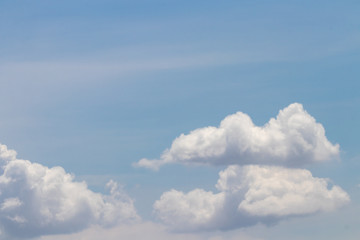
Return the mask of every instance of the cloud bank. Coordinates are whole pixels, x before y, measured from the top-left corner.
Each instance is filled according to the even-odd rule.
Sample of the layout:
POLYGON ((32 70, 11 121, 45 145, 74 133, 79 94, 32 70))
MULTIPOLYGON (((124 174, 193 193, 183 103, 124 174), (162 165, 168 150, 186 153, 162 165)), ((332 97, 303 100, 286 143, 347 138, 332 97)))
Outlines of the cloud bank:
POLYGON ((174 140, 170 148, 165 150, 159 159, 151 160, 144 158, 134 165, 158 170, 161 165, 171 163, 215 165, 230 165, 232 164, 243 165, 247 164, 282 165, 294 167, 299 166, 303 166, 309 163, 318 162, 323 162, 339 156, 339 145, 330 143, 325 135, 325 131, 322 125, 306 112, 301 104, 297 103, 293 103, 279 112, 276 118, 271 118, 268 123, 263 126, 256 126, 248 115, 241 112, 228 116, 221 122, 219 127, 210 127, 200 128, 192 131, 186 135, 182 134, 174 140))
POLYGON ((2 232, 1 239, 9 239, 10 237, 25 238, 50 234, 62 234, 75 232, 84 229, 93 224, 109 227, 119 223, 139 221, 139 217, 137 214, 133 204, 133 200, 126 195, 116 182, 110 181, 107 185, 110 191, 110 195, 104 195, 99 193, 95 193, 88 189, 85 182, 75 182, 73 176, 65 172, 63 168, 59 167, 49 168, 45 166, 25 160, 17 159, 15 150, 8 150, 5 145, 0 144, 0 227, 2 232))
POLYGON ((207 192, 201 189, 196 189, 187 193, 175 190, 165 192, 154 205, 154 210, 157 216, 173 230, 180 231, 226 230, 254 225, 259 222, 270 225, 288 217, 302 216, 320 212, 332 211, 344 205, 350 201, 348 194, 338 186, 328 187, 328 180, 314 177, 307 169, 290 169, 282 167, 250 165, 242 167, 233 165, 220 172, 220 176, 216 187, 220 193, 207 192))
POLYGON ((240 231, 214 234, 200 233, 173 233, 168 231, 164 225, 152 222, 143 222, 138 224, 126 225, 119 225, 112 228, 108 228, 106 229, 99 226, 94 226, 78 233, 63 235, 57 235, 45 236, 38 239, 39 240, 97 240, 101 239, 110 240, 142 240, 146 239, 167 240, 239 240, 265 240, 262 238, 252 237, 245 233, 240 231))

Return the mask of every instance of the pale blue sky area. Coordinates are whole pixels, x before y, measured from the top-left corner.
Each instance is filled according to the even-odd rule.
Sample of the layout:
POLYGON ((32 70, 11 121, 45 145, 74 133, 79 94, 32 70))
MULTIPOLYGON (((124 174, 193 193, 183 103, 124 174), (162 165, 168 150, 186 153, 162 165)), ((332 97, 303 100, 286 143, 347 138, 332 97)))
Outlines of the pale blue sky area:
MULTIPOLYGON (((328 139, 333 143, 340 143, 342 161, 310 167, 314 176, 329 178, 349 193, 354 208, 359 209, 360 157, 359 147, 360 97, 360 1, 354 1, 107 1, 6 1, 0 3, 0 142, 17 151, 19 157, 48 166, 61 166, 81 179, 85 179, 93 190, 102 191, 104 184, 111 178, 123 183, 129 195, 135 198, 135 204, 142 218, 153 220, 152 204, 163 192, 173 188, 185 191, 198 188, 213 190, 221 167, 187 167, 176 165, 166 166, 157 172, 133 167, 132 164, 142 158, 158 158, 163 150, 169 147, 175 137, 200 127, 217 126, 227 115, 240 111, 249 114, 257 125, 262 125, 291 103, 298 102, 325 127, 328 139)), ((308 217, 309 221, 297 220, 279 224, 274 228, 265 228, 273 239, 280 239, 282 233, 289 238, 287 229, 300 228, 320 219, 308 217)), ((321 225, 314 239, 324 239, 329 236, 320 232, 328 227, 321 225)), ((346 226, 350 236, 359 223, 352 220, 346 226)), ((333 232, 341 233, 342 229, 334 228, 333 232)), ((330 221, 329 226, 336 226, 336 221, 330 221)))

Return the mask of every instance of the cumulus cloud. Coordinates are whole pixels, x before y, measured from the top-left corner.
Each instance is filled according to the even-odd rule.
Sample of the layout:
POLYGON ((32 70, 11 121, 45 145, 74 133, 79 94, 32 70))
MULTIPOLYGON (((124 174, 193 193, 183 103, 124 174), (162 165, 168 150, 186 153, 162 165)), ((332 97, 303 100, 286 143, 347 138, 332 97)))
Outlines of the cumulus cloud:
POLYGON ((223 165, 237 164, 239 165, 250 164, 262 164, 269 165, 273 164, 291 166, 302 166, 309 163, 326 161, 338 157, 339 151, 339 145, 330 143, 326 137, 324 127, 304 110, 302 105, 298 103, 294 103, 280 111, 276 118, 271 118, 268 123, 263 126, 256 126, 248 115, 241 112, 228 116, 221 122, 219 127, 207 127, 194 130, 187 135, 183 134, 176 138, 173 142, 170 148, 165 150, 159 159, 151 160, 144 158, 134 165, 158 170, 161 165, 169 163, 223 165))
POLYGON ((308 170, 302 169, 290 169, 282 167, 251 165, 241 167, 233 165, 220 172, 220 176, 216 186, 218 193, 208 192, 201 189, 196 189, 187 193, 175 190, 164 193, 154 205, 154 210, 157 216, 173 230, 182 231, 214 230, 218 229, 223 230, 250 226, 260 222, 266 224, 273 224, 285 218, 308 215, 320 212, 332 211, 342 206, 350 201, 348 194, 338 186, 327 187, 329 180, 315 177, 308 170))
POLYGON ((109 196, 93 192, 88 189, 85 182, 76 182, 71 174, 66 173, 63 168, 59 167, 49 168, 45 166, 25 160, 17 159, 15 150, 8 150, 5 145, 0 144, 0 227, 3 233, 0 237, 2 239, 8 239, 12 237, 26 238, 48 234, 52 234, 69 233, 79 231, 91 225, 96 224, 106 227, 109 227, 119 223, 137 221, 139 218, 134 207, 132 199, 118 186, 116 182, 110 181, 107 185, 110 192, 109 196))

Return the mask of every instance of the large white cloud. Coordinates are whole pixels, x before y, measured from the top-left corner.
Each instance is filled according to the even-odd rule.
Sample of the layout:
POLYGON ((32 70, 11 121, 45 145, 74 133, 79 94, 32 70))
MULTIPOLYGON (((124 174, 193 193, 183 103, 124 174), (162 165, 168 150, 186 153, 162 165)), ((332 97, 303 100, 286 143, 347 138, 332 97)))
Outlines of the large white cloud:
POLYGON ((216 186, 220 193, 207 192, 201 189, 196 189, 187 193, 174 190, 164 193, 154 205, 154 210, 157 216, 174 230, 183 231, 214 230, 218 229, 223 230, 248 226, 261 222, 267 224, 272 224, 284 218, 307 215, 319 212, 327 212, 337 209, 350 201, 348 194, 338 186, 328 187, 328 180, 314 177, 307 169, 290 169, 282 167, 250 165, 242 167, 232 165, 220 173, 220 177, 216 186))
POLYGON ((34 163, 16 158, 16 152, 12 150, 8 150, 6 146, 0 144, 0 227, 3 233, 0 235, 0 239, 7 239, 14 237, 26 238, 48 234, 55 234, 76 232, 85 228, 93 224, 97 224, 103 226, 112 226, 121 222, 133 222, 139 219, 133 204, 133 200, 126 195, 116 182, 110 181, 107 185, 110 191, 110 195, 104 195, 99 193, 95 193, 88 189, 85 182, 76 182, 71 174, 66 173, 63 168, 59 167, 48 168, 40 164, 34 163))
POLYGON ((291 166, 302 166, 308 163, 326 161, 338 157, 339 151, 339 145, 330 143, 326 137, 324 127, 304 110, 302 105, 298 103, 294 103, 279 112, 278 116, 269 120, 269 122, 263 126, 255 126, 250 117, 241 112, 228 116, 221 122, 219 127, 208 127, 197 129, 186 135, 183 134, 174 140, 170 149, 165 150, 160 159, 152 160, 144 158, 134 165, 147 168, 158 169, 161 165, 169 163, 221 165, 237 164, 241 165, 246 164, 277 164, 291 166))

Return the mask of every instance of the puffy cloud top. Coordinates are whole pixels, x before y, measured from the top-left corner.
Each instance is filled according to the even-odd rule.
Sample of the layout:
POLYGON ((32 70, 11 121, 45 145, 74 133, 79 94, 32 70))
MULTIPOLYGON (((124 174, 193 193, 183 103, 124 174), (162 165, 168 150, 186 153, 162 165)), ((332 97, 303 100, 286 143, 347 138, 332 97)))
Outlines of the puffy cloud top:
POLYGON ((339 151, 339 145, 330 143, 326 137, 324 127, 304 110, 302 105, 298 103, 294 103, 280 111, 276 118, 271 118, 268 123, 263 126, 255 126, 250 117, 241 112, 228 116, 221 122, 219 127, 207 127, 194 130, 186 135, 183 134, 174 140, 170 149, 165 150, 160 159, 154 160, 142 159, 135 165, 154 169, 158 169, 161 165, 169 163, 223 165, 237 164, 239 165, 250 164, 271 164, 291 166, 302 166, 308 163, 326 161, 338 157, 339 151))
POLYGON ((220 173, 220 177, 216 186, 219 192, 215 194, 201 189, 196 189, 187 193, 174 190, 164 193, 154 205, 154 210, 159 218, 173 229, 180 231, 193 231, 202 230, 229 229, 248 226, 261 222, 267 224, 272 224, 284 218, 305 215, 320 212, 332 211, 342 206, 350 201, 349 195, 338 186, 328 187, 327 179, 314 178, 309 171, 304 169, 290 169, 282 167, 249 165, 244 167, 230 166, 220 173))
POLYGON ((63 168, 59 167, 48 168, 40 164, 34 163, 16 158, 16 152, 12 150, 8 150, 6 146, 0 144, 0 161, 1 165, 0 180, 0 226, 3 232, 8 235, 7 239, 11 236, 27 238, 47 234, 69 233, 81 230, 87 227, 91 224, 98 224, 102 226, 111 226, 120 222, 130 222, 135 221, 139 218, 135 210, 132 199, 128 197, 116 183, 111 181, 107 184, 111 194, 107 195, 95 193, 88 189, 85 182, 76 182, 71 174, 66 173, 63 168))

